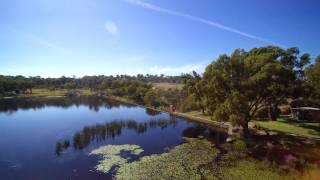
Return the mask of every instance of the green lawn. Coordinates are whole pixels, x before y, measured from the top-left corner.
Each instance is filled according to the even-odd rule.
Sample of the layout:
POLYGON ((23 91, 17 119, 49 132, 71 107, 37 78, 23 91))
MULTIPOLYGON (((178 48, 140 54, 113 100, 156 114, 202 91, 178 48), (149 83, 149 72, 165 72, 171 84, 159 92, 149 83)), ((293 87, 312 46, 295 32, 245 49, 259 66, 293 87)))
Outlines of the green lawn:
MULTIPOLYGON (((287 133, 301 135, 311 137, 315 137, 320 138, 320 121, 316 122, 302 122, 289 119, 280 118, 276 121, 275 121, 261 120, 262 121, 254 120, 249 123, 251 127, 255 124, 262 128, 287 133)), ((210 116, 204 115, 199 111, 192 111, 183 113, 184 114, 196 117, 198 117, 210 120, 210 116)))
POLYGON ((254 121, 250 122, 250 126, 256 124, 260 127, 268 129, 282 132, 287 133, 301 135, 311 137, 316 137, 320 138, 320 122, 299 122, 294 120, 286 119, 282 119, 280 118, 276 121, 254 121))

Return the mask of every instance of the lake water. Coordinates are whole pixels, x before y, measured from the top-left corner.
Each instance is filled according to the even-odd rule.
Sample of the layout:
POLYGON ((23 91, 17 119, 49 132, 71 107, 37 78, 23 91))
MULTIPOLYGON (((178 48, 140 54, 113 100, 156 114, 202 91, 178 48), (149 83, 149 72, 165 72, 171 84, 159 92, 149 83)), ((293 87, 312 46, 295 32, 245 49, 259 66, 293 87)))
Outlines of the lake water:
POLYGON ((140 156, 162 153, 175 146, 183 142, 183 137, 192 137, 203 136, 211 139, 213 143, 219 144, 225 140, 226 134, 191 121, 182 118, 171 116, 167 113, 160 113, 137 106, 123 104, 109 100, 103 100, 97 97, 83 97, 79 98, 40 98, 20 99, 0 100, 0 179, 111 179, 115 171, 105 174, 97 172, 94 168, 102 157, 89 155, 92 150, 104 145, 112 144, 111 145, 134 144, 141 146, 145 151, 140 156))

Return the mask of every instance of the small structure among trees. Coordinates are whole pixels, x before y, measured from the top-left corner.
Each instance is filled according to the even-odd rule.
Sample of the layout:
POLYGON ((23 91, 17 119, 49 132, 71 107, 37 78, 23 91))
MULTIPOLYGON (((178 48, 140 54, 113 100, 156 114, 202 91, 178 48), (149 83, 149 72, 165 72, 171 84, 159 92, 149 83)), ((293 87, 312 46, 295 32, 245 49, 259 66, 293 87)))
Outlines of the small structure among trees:
POLYGON ((169 111, 170 113, 174 113, 176 110, 176 109, 174 105, 170 105, 169 107, 169 111))
POLYGON ((319 120, 320 122, 320 108, 308 107, 299 107, 297 108, 291 108, 291 113, 293 118, 299 120, 319 120))

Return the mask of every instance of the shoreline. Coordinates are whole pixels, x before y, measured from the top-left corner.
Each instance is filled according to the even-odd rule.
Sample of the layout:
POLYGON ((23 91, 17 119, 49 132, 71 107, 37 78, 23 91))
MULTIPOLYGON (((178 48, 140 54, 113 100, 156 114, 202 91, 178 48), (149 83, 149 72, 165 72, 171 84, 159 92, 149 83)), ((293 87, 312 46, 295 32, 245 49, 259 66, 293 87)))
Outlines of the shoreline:
MULTIPOLYGON (((190 115, 180 112, 170 112, 166 110, 160 109, 155 108, 139 104, 138 104, 133 101, 126 98, 115 96, 104 96, 106 95, 99 96, 98 94, 99 97, 109 99, 123 103, 129 104, 148 109, 154 110, 154 111, 167 113, 174 116, 184 118, 190 121, 201 123, 211 127, 220 129, 226 131, 228 131, 230 124, 231 123, 225 122, 221 122, 213 121, 209 119, 204 118, 190 115)), ((2 100, 17 99, 22 98, 64 98, 68 97, 64 95, 50 96, 44 96, 38 95, 40 96, 14 96, 0 97, 0 100, 2 100)), ((82 96, 84 95, 79 95, 82 96)))
MULTIPOLYGON (((213 128, 216 128, 227 132, 230 136, 234 136, 236 134, 232 133, 230 134, 229 129, 230 131, 230 125, 232 129, 232 127, 231 123, 227 122, 221 122, 215 121, 205 118, 190 115, 180 112, 170 112, 166 110, 163 110, 138 104, 132 101, 125 98, 120 97, 106 96, 101 96, 101 97, 113 100, 120 102, 138 106, 144 108, 150 109, 155 111, 168 113, 177 117, 181 117, 186 119, 190 121, 198 122, 199 123, 204 124, 213 128)), ((249 129, 253 131, 255 135, 260 135, 262 136, 274 134, 280 134, 289 136, 302 138, 314 141, 320 142, 320 138, 296 134, 273 130, 267 129, 256 129, 249 125, 249 129)))
MULTIPOLYGON (((229 135, 233 136, 234 134, 232 133, 230 134, 230 125, 232 129, 232 125, 228 122, 224 122, 214 121, 213 120, 201 117, 195 116, 181 112, 170 112, 166 110, 162 109, 159 109, 139 104, 138 104, 132 100, 123 97, 100 95, 96 95, 99 97, 116 101, 127 104, 133 105, 144 108, 153 110, 159 112, 167 113, 170 115, 187 119, 187 120, 203 124, 210 127, 227 132, 229 135)), ((256 135, 278 134, 281 134, 286 135, 294 137, 298 137, 311 140, 320 141, 320 138, 316 137, 312 137, 303 135, 296 134, 283 132, 269 129, 256 129, 251 126, 253 125, 249 125, 249 129, 253 131, 256 135)), ((50 96, 43 96, 39 95, 41 96, 14 96, 0 97, 0 100, 6 100, 24 98, 64 98, 68 97, 64 95, 50 96)), ((85 95, 81 95, 79 96, 83 96, 85 95)))
POLYGON ((124 103, 128 103, 129 104, 138 106, 144 108, 153 110, 159 112, 164 112, 177 117, 181 117, 189 120, 207 125, 211 127, 222 129, 226 131, 228 131, 230 124, 231 123, 225 122, 219 122, 210 120, 205 118, 188 115, 184 113, 180 112, 170 112, 166 110, 163 110, 151 107, 138 104, 134 102, 121 97, 106 96, 102 96, 100 97, 117 101, 124 103))

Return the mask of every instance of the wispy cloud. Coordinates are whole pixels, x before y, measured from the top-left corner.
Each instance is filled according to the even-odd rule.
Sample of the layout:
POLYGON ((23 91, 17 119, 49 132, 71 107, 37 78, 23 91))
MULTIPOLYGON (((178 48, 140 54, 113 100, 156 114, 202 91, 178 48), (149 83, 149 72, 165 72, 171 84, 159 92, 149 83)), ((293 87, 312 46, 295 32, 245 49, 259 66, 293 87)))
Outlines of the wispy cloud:
POLYGON ((230 27, 223 24, 222 24, 209 20, 195 16, 181 12, 176 11, 160 7, 153 4, 144 2, 145 1, 137 0, 123 0, 126 2, 143 8, 148 9, 166 14, 180 17, 197 22, 227 31, 233 33, 255 40, 259 41, 276 45, 280 45, 279 44, 271 40, 261 37, 248 33, 242 31, 235 28, 230 27))
POLYGON ((108 30, 106 31, 112 34, 117 34, 119 32, 118 27, 114 22, 110 21, 106 21, 104 25, 106 30, 108 30))

